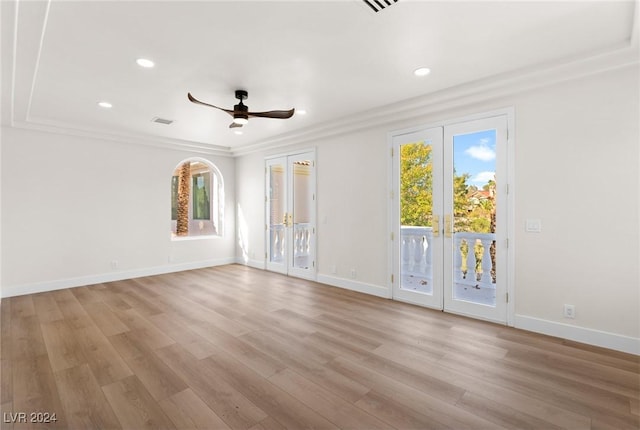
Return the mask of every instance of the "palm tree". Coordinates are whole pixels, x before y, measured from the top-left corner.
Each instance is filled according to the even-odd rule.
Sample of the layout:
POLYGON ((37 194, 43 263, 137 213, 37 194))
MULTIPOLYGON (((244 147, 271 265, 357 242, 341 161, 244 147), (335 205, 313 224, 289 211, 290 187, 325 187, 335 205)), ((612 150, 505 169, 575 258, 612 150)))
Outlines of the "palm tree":
POLYGON ((178 188, 177 209, 177 213, 176 234, 179 236, 187 236, 189 232, 189 202, 191 179, 191 162, 184 162, 180 168, 178 188))

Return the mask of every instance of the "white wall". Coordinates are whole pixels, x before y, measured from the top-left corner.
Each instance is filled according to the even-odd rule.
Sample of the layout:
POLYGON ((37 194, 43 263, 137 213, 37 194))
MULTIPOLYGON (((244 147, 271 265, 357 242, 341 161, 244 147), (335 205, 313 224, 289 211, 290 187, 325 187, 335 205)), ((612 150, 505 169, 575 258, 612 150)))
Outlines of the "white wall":
POLYGON ((389 297, 389 292, 384 293, 379 287, 386 287, 389 279, 387 250, 389 235, 387 208, 389 197, 387 168, 389 152, 386 140, 386 130, 373 130, 352 135, 342 136, 318 143, 317 163, 318 169, 318 270, 321 275, 353 281, 351 270, 356 272, 356 281, 365 285, 354 285, 355 289, 362 290, 389 297), (336 274, 330 273, 334 265, 336 269, 336 274))
POLYGON ((638 169, 639 116, 638 99, 638 67, 578 81, 563 83, 547 90, 533 92, 520 99, 517 106, 517 172, 516 251, 517 314, 566 323, 561 316, 563 303, 576 305, 576 320, 569 322, 583 327, 640 338, 640 281, 636 270, 639 254, 638 200, 640 191, 635 176, 638 169), (543 229, 541 234, 523 233, 524 218, 542 218, 543 229))
POLYGON ((9 128, 2 128, 2 294, 6 296, 182 269, 231 262, 235 256, 234 163, 233 158, 204 156, 187 152, 118 142, 9 128), (207 158, 219 168, 224 178, 226 199, 225 234, 223 238, 172 241, 170 237, 170 178, 177 164, 192 155, 207 158), (112 267, 112 261, 117 261, 117 268, 112 267))
MULTIPOLYGON (((389 296, 388 241, 388 131, 448 120, 511 106, 515 107, 515 239, 515 300, 516 326, 640 353, 640 280, 638 276, 639 244, 638 210, 639 190, 638 71, 638 65, 455 109, 428 114, 417 120, 398 119, 393 124, 326 138, 301 142, 297 147, 317 147, 318 217, 318 280, 389 296), (523 232, 526 218, 541 218, 543 230, 537 234, 523 232), (561 317, 564 303, 576 305, 576 320, 561 317), (352 267, 356 269, 358 284, 349 279, 352 267), (329 273, 333 264, 337 269, 337 274, 329 273), (607 340, 593 339, 601 335, 607 340)), ((259 255, 264 252, 264 223, 262 218, 264 197, 264 157, 273 153, 265 151, 239 157, 236 161, 238 202, 245 210, 245 246, 259 255)))
POLYGON ((3 143, 2 145, 3 140, 2 136, 3 134, 0 127, 0 301, 4 295, 3 296, 2 269, 2 260, 3 262, 2 253, 2 206, 3 208, 2 199, 2 184, 1 180, 2 176, 2 161, 3 143))
POLYGON ((265 192, 265 169, 264 160, 259 154, 252 154, 236 159, 236 182, 237 244, 236 252, 239 262, 260 268, 265 268, 265 248, 264 244, 265 228, 264 214, 265 210, 264 200, 265 192))

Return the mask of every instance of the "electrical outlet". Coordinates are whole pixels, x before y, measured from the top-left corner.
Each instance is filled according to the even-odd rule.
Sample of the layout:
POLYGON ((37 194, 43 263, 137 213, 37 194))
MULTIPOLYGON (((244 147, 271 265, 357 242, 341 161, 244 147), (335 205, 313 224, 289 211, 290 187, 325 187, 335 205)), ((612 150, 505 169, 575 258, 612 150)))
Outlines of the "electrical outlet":
POLYGON ((563 312, 564 318, 569 318, 574 319, 575 317, 575 307, 574 305, 566 304, 565 303, 563 312))
POLYGON ((357 273, 355 268, 352 268, 351 271, 351 277, 352 279, 356 279, 357 277, 357 273))
POLYGON ((525 225, 525 231, 527 232, 540 233, 542 228, 540 219, 527 219, 525 225))
POLYGON ((111 269, 115 269, 114 270, 118 268, 118 261, 116 260, 112 260, 111 263, 111 269))

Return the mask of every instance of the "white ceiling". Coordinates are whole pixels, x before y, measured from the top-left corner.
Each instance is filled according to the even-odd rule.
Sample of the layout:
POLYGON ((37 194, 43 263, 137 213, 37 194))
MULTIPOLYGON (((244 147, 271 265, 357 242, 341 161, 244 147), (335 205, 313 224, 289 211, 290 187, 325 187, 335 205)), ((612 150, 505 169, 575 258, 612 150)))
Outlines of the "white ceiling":
POLYGON ((177 143, 227 148, 231 151, 331 124, 407 100, 417 100, 497 76, 514 76, 629 46, 634 29, 635 1, 401 1, 376 14, 361 0, 321 1, 106 1, 44 1, 2 2, 3 122, 89 132, 100 135, 137 137, 177 143), (252 118, 240 137, 227 127, 232 119, 223 112, 189 103, 187 92, 208 103, 232 109, 235 89, 245 89, 250 93, 246 104, 254 111, 297 108, 309 112, 286 120, 252 118), (134 61, 141 57, 154 60, 156 68, 142 69, 134 61), (430 76, 417 78, 412 71, 422 65, 432 69, 430 76), (171 126, 151 122, 153 116, 176 120, 171 126), (108 111, 96 105, 103 99, 114 106, 108 111))

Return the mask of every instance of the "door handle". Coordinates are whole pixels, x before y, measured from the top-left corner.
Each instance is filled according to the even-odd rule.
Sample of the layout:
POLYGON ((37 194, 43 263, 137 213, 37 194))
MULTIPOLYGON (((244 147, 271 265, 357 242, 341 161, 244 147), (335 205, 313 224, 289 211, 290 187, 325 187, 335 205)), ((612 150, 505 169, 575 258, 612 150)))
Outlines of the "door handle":
POLYGON ((432 219, 432 236, 435 237, 439 237, 440 234, 439 217, 438 215, 434 215, 432 219))
POLYGON ((452 215, 448 214, 444 216, 444 224, 445 222, 444 234, 446 238, 451 238, 453 233, 452 222, 452 215))
POLYGON ((285 212, 283 216, 283 222, 282 222, 285 227, 289 227, 289 226, 293 225, 293 221, 292 214, 289 214, 285 212))

